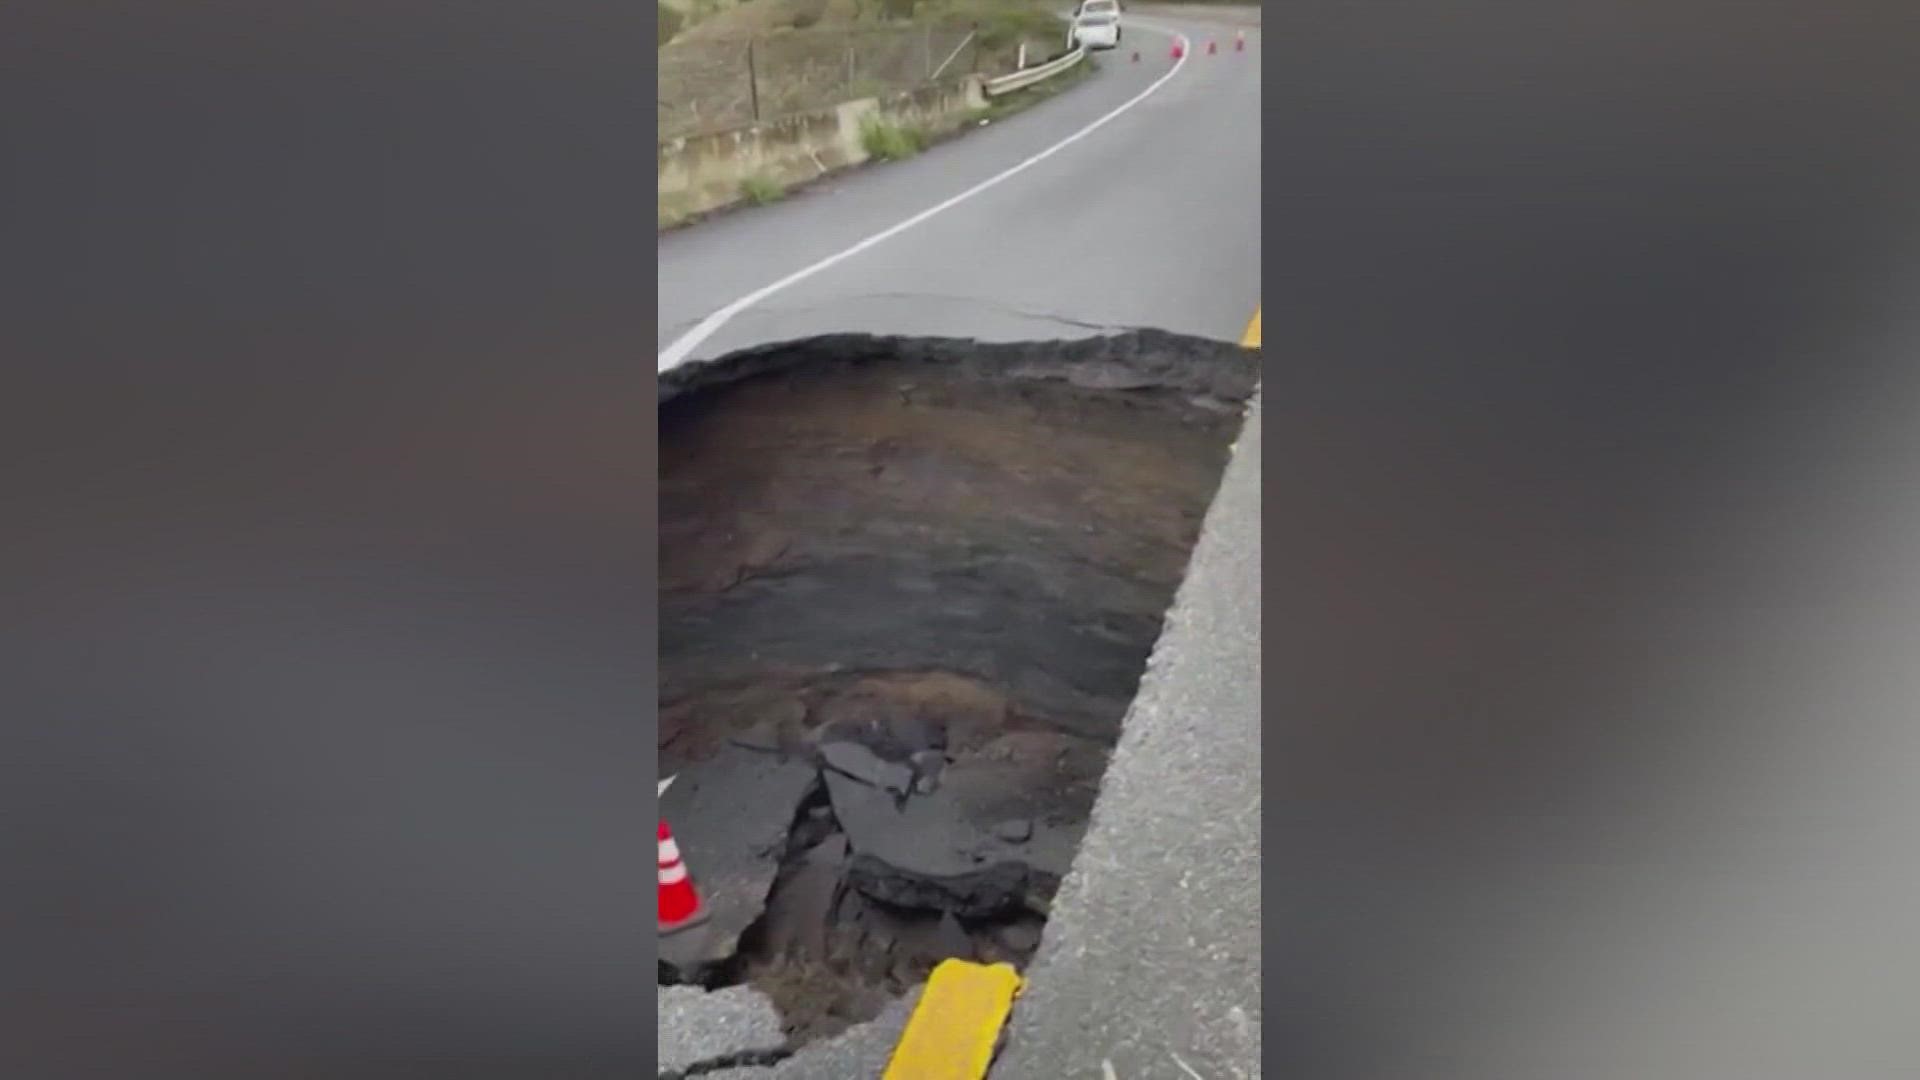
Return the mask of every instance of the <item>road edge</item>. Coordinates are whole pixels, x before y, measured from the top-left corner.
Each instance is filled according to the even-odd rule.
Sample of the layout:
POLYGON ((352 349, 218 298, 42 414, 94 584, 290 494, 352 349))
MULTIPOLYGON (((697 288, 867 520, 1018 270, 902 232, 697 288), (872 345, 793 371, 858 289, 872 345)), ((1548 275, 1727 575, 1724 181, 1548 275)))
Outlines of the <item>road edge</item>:
MULTIPOLYGON (((1058 97, 1086 81, 1098 67, 1091 56, 1055 78, 989 100, 986 106, 968 113, 952 128, 932 134, 918 153, 924 153, 961 138, 985 125, 1011 118, 1058 97)), ((809 179, 786 186, 779 197, 764 203, 756 203, 742 194, 726 204, 657 225, 657 235, 676 233, 716 219, 724 218, 787 202, 827 183, 893 164, 892 160, 866 158, 828 169, 809 179)))
MULTIPOLYGON (((1084 139, 1143 102, 1182 72, 1191 53, 1184 48, 1178 50, 1171 68, 1138 93, 1095 120, 1031 156, 899 222, 739 297, 708 314, 657 352, 656 371, 661 373, 687 361, 698 347, 741 312, 790 287, 882 243, 1030 169, 1084 139)), ((1162 34, 1185 46, 1188 38, 1183 31, 1141 22, 1150 32, 1162 34)))

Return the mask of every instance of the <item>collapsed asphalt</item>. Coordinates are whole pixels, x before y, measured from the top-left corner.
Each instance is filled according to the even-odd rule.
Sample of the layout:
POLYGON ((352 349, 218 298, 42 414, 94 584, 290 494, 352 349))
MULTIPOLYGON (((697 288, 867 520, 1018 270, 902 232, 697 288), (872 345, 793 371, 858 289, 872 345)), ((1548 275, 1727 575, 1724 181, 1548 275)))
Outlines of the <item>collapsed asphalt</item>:
POLYGON ((1147 332, 1069 343, 988 346, 965 341, 840 336, 766 347, 661 376, 661 774, 676 776, 661 805, 711 912, 704 926, 662 940, 661 982, 753 987, 779 1008, 792 1050, 876 1017, 948 956, 1025 965, 1039 945, 1048 909, 1085 830, 1105 763, 1179 580, 1258 373, 1254 354, 1218 342, 1147 332))

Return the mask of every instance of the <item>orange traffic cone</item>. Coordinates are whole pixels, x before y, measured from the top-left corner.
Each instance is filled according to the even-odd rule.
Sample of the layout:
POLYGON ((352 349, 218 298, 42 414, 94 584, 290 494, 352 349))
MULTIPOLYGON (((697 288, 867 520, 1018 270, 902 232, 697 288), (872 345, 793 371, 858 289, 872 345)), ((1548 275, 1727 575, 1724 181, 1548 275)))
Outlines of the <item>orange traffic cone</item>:
POLYGON ((1245 45, 1244 31, 1236 31, 1235 46, 1235 51, 1244 51, 1245 45))
POLYGON ((667 935, 698 925, 706 920, 708 912, 695 889, 666 823, 661 821, 658 828, 658 934, 667 935))
POLYGON ((1174 38, 1170 52, 1170 58, 1177 61, 1182 58, 1184 51, 1184 42, 1179 38, 1174 38))

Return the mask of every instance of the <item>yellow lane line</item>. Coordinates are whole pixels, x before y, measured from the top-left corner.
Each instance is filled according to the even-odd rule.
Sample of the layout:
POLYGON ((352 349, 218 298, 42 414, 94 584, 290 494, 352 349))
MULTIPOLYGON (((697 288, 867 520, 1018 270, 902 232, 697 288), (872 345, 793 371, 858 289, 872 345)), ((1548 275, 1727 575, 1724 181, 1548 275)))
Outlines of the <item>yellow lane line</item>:
POLYGON ((1261 311, 1257 308, 1243 335, 1241 342, 1242 347, 1261 348, 1261 311))
POLYGON ((983 965, 951 958, 935 967, 889 1061, 881 1080, 983 1080, 991 1064, 1014 1001, 1025 984, 1020 975, 1008 964, 983 965))

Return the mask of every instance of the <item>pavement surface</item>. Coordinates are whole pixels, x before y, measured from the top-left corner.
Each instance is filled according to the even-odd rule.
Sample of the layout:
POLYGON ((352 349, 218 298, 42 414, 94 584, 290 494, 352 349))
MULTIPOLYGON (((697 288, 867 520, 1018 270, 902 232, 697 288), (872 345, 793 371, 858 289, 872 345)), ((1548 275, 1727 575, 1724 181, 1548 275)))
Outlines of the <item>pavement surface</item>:
MULTIPOLYGON (((844 332, 950 336, 996 341, 1075 338, 1142 326, 1238 342, 1260 305, 1260 31, 1246 13, 1142 11, 1130 17, 1121 49, 1099 55, 1094 74, 1058 97, 903 162, 856 170, 772 205, 735 212, 658 238, 661 366, 797 337, 844 332), (959 195, 960 199, 909 228, 869 244, 876 236, 959 195), (965 192, 1042 154, 1049 155, 973 195, 965 192), (1184 62, 1168 57, 1176 34, 1189 43, 1184 62), (792 281, 746 306, 738 302, 787 278, 792 281), (1245 29, 1247 51, 1233 51, 1234 30, 1245 29)), ((1101 1077, 1108 1061, 1118 1077, 1183 1076, 1178 1061, 1210 1078, 1259 1075, 1258 428, 1254 421, 1224 482, 1194 569, 1149 677, 1155 689, 1137 703, 1077 866, 1057 902, 1027 996, 1016 1008, 1011 1043, 994 1077, 1101 1077), (1203 648, 1184 626, 1220 636, 1203 648)), ((911 1001, 836 1040, 808 1047, 773 1068, 723 1068, 710 1075, 848 1079, 880 1075, 911 1001)), ((659 1022, 663 1045, 701 1021, 663 996, 659 1022)))
POLYGON ((1237 341, 1260 300, 1260 29, 1158 11, 1129 18, 1120 49, 1096 55, 1097 72, 1062 95, 905 161, 854 170, 772 205, 741 210, 659 236, 658 346, 663 353, 708 316, 763 288, 830 258, 1047 150, 1137 98, 1137 102, 1091 133, 1011 177, 740 311, 686 354, 686 359, 712 358, 743 347, 831 332, 937 335, 1006 341, 1088 336, 1110 329, 1147 327, 1237 341), (1139 97, 1175 67, 1168 53, 1175 32, 1187 34, 1194 46, 1177 72, 1145 97, 1139 97), (1234 30, 1246 32, 1247 51, 1233 51, 1234 30), (1218 40, 1220 53, 1206 55, 1208 40, 1218 40))
POLYGON ((731 987, 709 992, 693 987, 660 987, 661 1012, 671 1012, 688 1020, 660 1032, 658 1066, 661 1076, 682 1076, 690 1069, 726 1061, 750 1063, 755 1056, 779 1051, 784 1042, 781 1019, 771 1001, 747 987, 731 987))
POLYGON ((879 1077, 919 1000, 920 991, 916 989, 885 1008, 875 1020, 852 1028, 837 1037, 806 1046, 790 1056, 768 1065, 716 1070, 708 1074, 718 1080, 862 1080, 879 1077))

